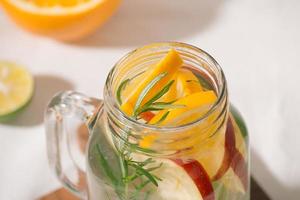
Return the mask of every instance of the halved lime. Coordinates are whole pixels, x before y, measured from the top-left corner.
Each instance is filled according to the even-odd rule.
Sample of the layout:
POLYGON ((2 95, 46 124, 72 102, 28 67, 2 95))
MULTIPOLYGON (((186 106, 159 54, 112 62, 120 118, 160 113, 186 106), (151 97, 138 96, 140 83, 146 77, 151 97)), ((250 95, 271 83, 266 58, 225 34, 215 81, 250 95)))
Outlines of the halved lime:
POLYGON ((32 77, 30 73, 23 67, 14 63, 10 62, 0 61, 0 121, 6 121, 14 117, 27 105, 31 98, 33 94, 34 82, 32 77))

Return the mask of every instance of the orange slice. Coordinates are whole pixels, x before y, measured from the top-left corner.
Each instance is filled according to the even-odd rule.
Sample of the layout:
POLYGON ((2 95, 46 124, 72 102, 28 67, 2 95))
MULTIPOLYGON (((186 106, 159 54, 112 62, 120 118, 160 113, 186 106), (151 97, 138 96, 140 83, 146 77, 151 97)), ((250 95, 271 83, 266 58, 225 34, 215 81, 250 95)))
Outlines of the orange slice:
POLYGON ((180 123, 181 124, 191 122, 204 115, 208 110, 211 105, 215 102, 217 98, 214 92, 215 91, 205 91, 203 92, 197 92, 182 98, 181 98, 172 104, 177 105, 183 105, 181 106, 173 109, 163 110, 153 117, 149 123, 150 124, 156 124, 168 111, 169 113, 167 116, 159 125, 166 125, 172 123, 172 125, 180 123))
POLYGON ((179 70, 177 77, 177 89, 180 96, 186 96, 194 93, 203 91, 202 87, 196 76, 189 70, 183 68, 179 70))
POLYGON ((168 102, 178 99, 191 94, 194 93, 203 91, 203 89, 199 81, 195 75, 189 70, 188 69, 180 68, 176 74, 175 75, 175 81, 168 92, 161 98, 161 101, 168 102))
POLYGON ((29 31, 63 40, 74 40, 83 37, 92 32, 102 24, 114 13, 120 2, 120 0, 1 0, 0 3, 9 16, 19 25, 29 31))
POLYGON ((174 75, 182 65, 183 62, 179 54, 173 49, 171 49, 168 53, 157 65, 152 68, 149 69, 149 71, 145 72, 146 76, 145 75, 144 80, 134 87, 128 96, 125 97, 125 101, 124 102, 121 106, 121 110, 129 116, 132 116, 134 107, 136 103, 139 96, 143 90, 152 80, 158 76, 163 73, 167 74, 158 82, 154 86, 147 94, 141 104, 143 105, 146 102, 153 97, 156 93, 157 92, 172 79, 174 75))

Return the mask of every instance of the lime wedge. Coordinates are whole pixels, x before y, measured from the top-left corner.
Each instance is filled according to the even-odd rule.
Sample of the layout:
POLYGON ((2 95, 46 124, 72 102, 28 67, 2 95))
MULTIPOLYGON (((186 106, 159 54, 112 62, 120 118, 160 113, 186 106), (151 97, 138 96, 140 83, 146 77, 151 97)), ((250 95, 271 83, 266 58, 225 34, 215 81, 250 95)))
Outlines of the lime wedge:
POLYGON ((29 102, 33 94, 34 82, 32 77, 30 73, 24 68, 14 63, 8 62, 0 61, 0 121, 6 121, 16 116, 29 102))

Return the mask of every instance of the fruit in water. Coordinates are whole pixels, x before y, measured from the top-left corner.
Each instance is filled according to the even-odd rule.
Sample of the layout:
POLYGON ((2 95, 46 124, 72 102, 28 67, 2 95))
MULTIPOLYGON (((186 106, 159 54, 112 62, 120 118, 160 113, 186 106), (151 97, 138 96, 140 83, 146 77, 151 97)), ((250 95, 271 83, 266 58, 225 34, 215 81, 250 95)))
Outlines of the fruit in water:
POLYGON ((234 158, 233 158, 231 166, 224 176, 223 176, 221 180, 224 185, 229 191, 238 192, 245 194, 248 188, 248 170, 247 165, 245 160, 242 156, 237 150, 235 153, 235 154, 234 158))
POLYGON ((231 166, 233 170, 238 177, 243 187, 243 191, 244 193, 247 189, 248 185, 248 179, 247 181, 248 174, 248 170, 246 162, 244 158, 241 154, 240 152, 236 151, 234 156, 233 161, 231 166))
POLYGON ((181 160, 177 159, 173 161, 183 168, 190 177, 191 177, 198 189, 201 194, 203 200, 215 200, 213 188, 209 177, 207 173, 203 167, 198 161, 194 160, 186 162, 186 163, 181 160))
POLYGON ((56 39, 68 41, 81 38, 89 34, 97 29, 101 25, 114 13, 121 0, 49 0, 1 0, 0 3, 9 16, 19 25, 25 29, 35 33, 55 38, 56 39))
MULTIPOLYGON (((172 142, 164 144, 164 148, 169 149, 176 150, 179 156, 177 159, 167 160, 163 160, 167 167, 174 171, 173 177, 169 177, 170 172, 164 171, 167 168, 158 169, 158 176, 162 179, 156 192, 151 195, 154 199, 202 199, 206 200, 215 199, 215 195, 213 189, 211 181, 221 180, 226 188, 228 184, 232 190, 245 192, 247 188, 247 179, 248 175, 246 159, 247 145, 239 131, 234 118, 230 115, 226 125, 218 128, 223 123, 222 119, 217 118, 216 113, 211 114, 200 126, 171 137, 172 142), (174 187, 175 180, 169 181, 173 178, 176 178, 183 173, 179 169, 184 170, 186 176, 180 180, 189 182, 184 184, 190 185, 193 196, 185 196, 187 188, 179 190, 182 195, 175 193, 171 198, 169 191, 178 191, 174 187), (172 161, 178 165, 176 169, 170 162, 172 161), (189 158, 186 162, 181 159, 185 156, 189 158), (188 179, 193 181, 194 186, 187 180, 182 179, 188 179), (205 138, 208 138, 205 142, 201 143, 205 138), (180 137, 185 134, 184 140, 180 137), (197 191, 201 194, 197 196, 197 191)), ((178 126, 190 123, 202 117, 207 113, 217 100, 217 96, 214 91, 207 87, 203 88, 199 80, 195 71, 181 66, 179 55, 171 50, 168 54, 154 70, 145 72, 145 76, 139 80, 137 86, 133 87, 131 93, 127 91, 127 98, 121 108, 126 114, 132 114, 134 105, 142 90, 156 77, 163 72, 167 72, 170 76, 161 80, 152 89, 143 103, 152 97, 164 86, 170 81, 174 80, 173 84, 165 95, 160 98, 158 102, 172 102, 172 106, 162 110, 142 113, 139 117, 142 118, 149 124, 160 126, 178 126), (178 64, 173 68, 174 62, 178 64)), ((154 143, 159 137, 157 133, 150 133, 140 139, 139 146, 143 148, 150 148, 160 144, 154 143)))
POLYGON ((203 91, 203 89, 198 79, 190 70, 183 68, 179 70, 177 74, 177 90, 179 94, 178 96, 185 97, 183 96, 191 95, 191 94, 203 91))
POLYGON ((147 122, 149 122, 155 115, 153 112, 149 111, 148 112, 144 112, 140 114, 140 117, 146 121, 147 122))
POLYGON ((153 88, 149 91, 142 102, 142 105, 150 99, 160 90, 162 86, 166 85, 173 77, 174 75, 182 65, 183 61, 179 55, 175 50, 171 49, 168 53, 157 65, 145 72, 145 77, 143 81, 142 81, 135 87, 130 92, 125 98, 124 102, 121 106, 121 110, 126 114, 129 116, 132 116, 134 107, 139 96, 145 87, 156 77, 163 73, 167 73, 166 74, 160 81, 155 84, 153 88))
MULTIPOLYGON (((236 120, 232 120, 232 122, 235 134, 236 146, 235 144, 236 149, 240 152, 245 159, 247 159, 247 145, 245 141, 245 139, 243 135, 241 130, 236 122, 236 120)), ((230 118, 235 119, 233 115, 230 115, 230 118)))
POLYGON ((34 82, 32 77, 30 73, 24 68, 18 65, 13 63, 5 62, 0 61, 0 121, 4 121, 8 120, 12 118, 27 105, 31 98, 33 94, 34 86, 34 82))
POLYGON ((195 161, 191 162, 190 164, 184 163, 180 160, 158 159, 157 162, 161 162, 163 166, 152 172, 163 180, 158 182, 158 186, 152 194, 149 197, 150 200, 163 200, 167 199, 176 200, 209 200, 213 198, 206 198, 214 194, 208 177, 202 167, 195 161))
POLYGON ((185 68, 180 68, 174 77, 174 83, 171 87, 169 91, 161 98, 161 101, 168 102, 175 100, 173 99, 178 99, 191 94, 194 93, 198 92, 203 91, 203 89, 197 77, 189 70, 185 68))
POLYGON ((160 125, 175 124, 174 122, 177 121, 181 124, 184 124, 188 122, 191 122, 199 118, 204 115, 207 111, 208 110, 206 106, 210 106, 215 102, 217 97, 213 91, 206 91, 202 92, 197 92, 182 98, 181 98, 172 104, 181 106, 178 108, 163 110, 159 112, 150 120, 149 124, 156 124, 168 111, 169 113, 167 116, 160 125), (204 107, 203 111, 201 113, 199 109, 200 108, 201 108, 204 107))
POLYGON ((248 172, 247 157, 247 144, 246 146, 244 135, 246 135, 246 133, 242 134, 242 130, 238 124, 236 123, 236 116, 232 115, 231 114, 231 118, 235 120, 232 120, 232 122, 235 134, 235 139, 236 143, 232 160, 229 171, 224 175, 223 182, 225 186, 225 187, 232 191, 236 191, 240 192, 244 194, 247 191, 248 187, 248 176, 249 170, 248 172))
POLYGON ((229 168, 231 164, 236 151, 235 146, 235 134, 233 124, 231 118, 229 118, 227 124, 225 135, 225 150, 221 167, 218 170, 216 174, 215 176, 214 174, 213 180, 217 180, 221 178, 227 171, 229 168))

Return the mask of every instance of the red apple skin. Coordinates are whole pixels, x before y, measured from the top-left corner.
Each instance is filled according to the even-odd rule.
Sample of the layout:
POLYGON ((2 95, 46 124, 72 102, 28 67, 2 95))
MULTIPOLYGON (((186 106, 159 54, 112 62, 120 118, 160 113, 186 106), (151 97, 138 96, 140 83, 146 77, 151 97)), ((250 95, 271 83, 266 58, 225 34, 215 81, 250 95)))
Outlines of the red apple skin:
MULTIPOLYGON (((244 187, 245 191, 247 190, 248 186, 248 170, 246 162, 240 152, 236 149, 235 144, 235 137, 234 128, 230 116, 227 123, 225 135, 225 151, 223 160, 222 164, 216 175, 212 179, 213 182, 221 178, 227 171, 231 167, 236 174, 240 179, 244 187)), ((214 195, 213 188, 208 175, 205 170, 202 166, 198 161, 194 160, 188 163, 184 164, 182 160, 177 159, 173 161, 185 169, 192 178, 200 192, 203 197, 203 200, 213 200, 215 199, 214 195)), ((155 114, 149 111, 147 112, 141 113, 141 117, 147 122, 151 120, 155 115, 155 114)))
POLYGON ((140 114, 140 117, 146 121, 147 122, 149 122, 155 115, 153 112, 149 111, 145 112, 144 112, 140 114))
POLYGON ((231 165, 232 168, 235 173, 239 178, 240 179, 245 191, 247 191, 248 187, 248 169, 247 164, 244 158, 240 152, 236 149, 231 165))
POLYGON ((186 163, 179 159, 174 159, 173 161, 184 169, 192 179, 197 187, 202 196, 203 200, 215 200, 215 196, 212 184, 211 183, 209 176, 203 167, 198 161, 194 160, 190 160, 187 162, 186 163))
POLYGON ((225 135, 225 151, 221 167, 219 169, 216 174, 212 179, 214 181, 215 181, 221 178, 227 171, 231 165, 233 157, 234 157, 236 149, 235 146, 235 136, 233 124, 230 117, 228 119, 225 135))

